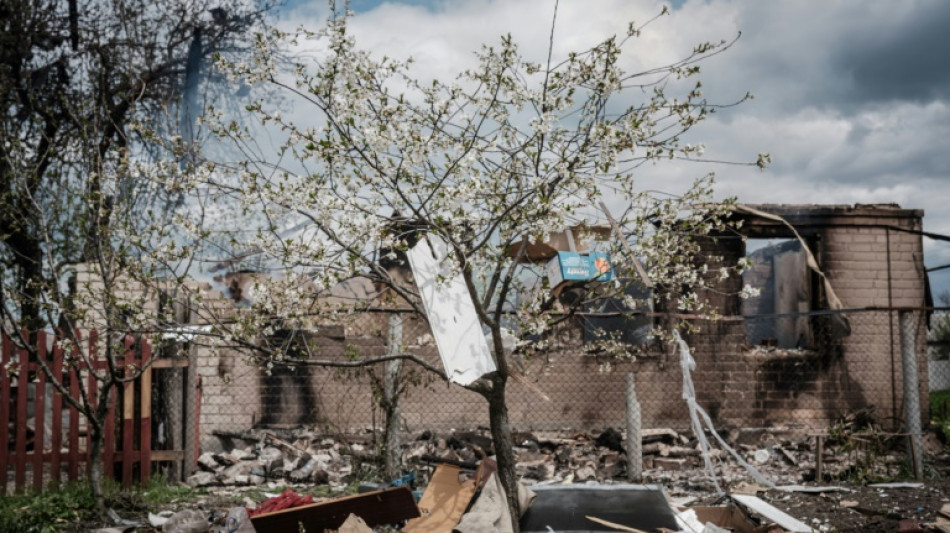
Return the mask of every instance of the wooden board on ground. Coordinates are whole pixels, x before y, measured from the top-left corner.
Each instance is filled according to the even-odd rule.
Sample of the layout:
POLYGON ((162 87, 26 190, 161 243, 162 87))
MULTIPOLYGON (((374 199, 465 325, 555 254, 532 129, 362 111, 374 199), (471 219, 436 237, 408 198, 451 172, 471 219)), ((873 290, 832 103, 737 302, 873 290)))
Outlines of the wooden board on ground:
POLYGON ((257 531, 321 533, 325 530, 339 529, 350 514, 358 515, 370 527, 386 524, 395 524, 421 515, 409 487, 396 487, 322 502, 260 515, 251 518, 252 523, 257 531))
POLYGON ((429 484, 426 489, 419 503, 419 507, 423 514, 421 518, 412 520, 406 524, 403 531, 409 533, 438 533, 452 530, 458 523, 473 497, 477 487, 475 479, 469 479, 463 482, 458 479, 463 469, 453 465, 443 464, 437 466, 429 484))

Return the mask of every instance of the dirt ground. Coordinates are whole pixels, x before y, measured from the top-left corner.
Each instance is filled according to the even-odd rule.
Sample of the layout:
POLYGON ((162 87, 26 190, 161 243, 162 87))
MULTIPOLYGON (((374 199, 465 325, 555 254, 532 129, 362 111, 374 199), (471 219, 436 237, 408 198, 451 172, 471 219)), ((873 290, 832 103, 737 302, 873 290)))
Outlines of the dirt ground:
MULTIPOLYGON (((804 492, 769 489, 754 479, 754 474, 726 454, 718 455, 716 462, 717 480, 722 490, 717 492, 697 457, 692 456, 692 467, 675 470, 656 468, 644 470, 644 482, 661 486, 674 506, 723 505, 729 501, 728 493, 753 494, 820 532, 911 532, 931 530, 940 510, 950 503, 950 457, 941 443, 934 442, 925 461, 925 478, 919 482, 908 481, 901 465, 906 456, 901 450, 881 450, 881 455, 848 455, 842 452, 828 454, 827 476, 819 486, 831 487, 823 492, 804 492), (873 458, 872 465, 863 464, 863 480, 871 473, 875 481, 896 482, 901 486, 879 487, 856 481, 853 460, 873 458)), ((798 485, 814 487, 814 453, 804 440, 783 440, 770 437, 745 445, 735 444, 740 454, 751 464, 757 452, 762 453, 764 441, 774 446, 769 460, 755 465, 755 471, 779 486, 798 485)), ((224 515, 229 507, 254 505, 270 494, 290 487, 302 494, 323 491, 321 495, 337 497, 354 488, 355 478, 346 486, 334 487, 271 481, 255 487, 207 487, 208 493, 193 502, 182 502, 175 510, 199 508, 211 514, 224 515)), ((611 451, 595 442, 594 436, 564 440, 556 452, 545 454, 545 440, 529 449, 520 448, 519 461, 526 457, 554 461, 558 455, 591 458, 610 456, 611 451)), ((611 478, 592 480, 588 482, 622 483, 626 481, 624 472, 611 478)), ((545 482, 571 482, 563 478, 569 470, 559 471, 545 482)), ((542 469, 519 467, 521 471, 534 472, 542 469)), ((470 445, 462 442, 458 449, 468 449, 470 445)), ((127 517, 144 521, 147 516, 127 517)), ((691 442, 683 450, 695 445, 691 442)))
MULTIPOLYGON (((835 484, 843 490, 817 493, 788 492, 773 490, 758 493, 759 497, 770 504, 807 524, 816 530, 826 532, 899 532, 901 520, 914 520, 924 529, 936 520, 937 512, 950 502, 950 480, 945 478, 925 481, 921 488, 877 488, 865 485, 835 484)), ((713 496, 701 498, 701 503, 716 503, 721 500, 713 496)))

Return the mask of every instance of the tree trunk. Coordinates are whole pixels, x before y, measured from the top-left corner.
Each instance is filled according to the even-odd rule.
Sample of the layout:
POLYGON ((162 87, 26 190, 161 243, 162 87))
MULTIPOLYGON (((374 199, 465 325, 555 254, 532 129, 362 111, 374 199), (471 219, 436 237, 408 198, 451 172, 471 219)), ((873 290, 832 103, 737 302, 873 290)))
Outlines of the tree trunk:
POLYGON ((90 449, 88 469, 89 482, 94 498, 97 511, 100 517, 106 517, 106 512, 105 497, 103 487, 103 480, 104 474, 102 453, 103 441, 103 435, 100 429, 90 422, 89 427, 90 441, 89 443, 90 449))
POLYGON ((106 517, 106 505, 103 484, 104 474, 103 453, 105 420, 108 412, 108 406, 111 400, 110 396, 112 391, 113 382, 109 381, 99 386, 99 402, 95 409, 86 411, 89 453, 88 473, 90 486, 94 498, 97 511, 100 517, 106 517))
POLYGON ((384 473, 387 479, 391 481, 399 477, 401 473, 400 427, 400 411, 398 401, 398 396, 387 405, 384 438, 384 456, 385 462, 384 469, 384 473))
POLYGON ((493 379, 493 387, 488 396, 489 406, 490 425, 498 467, 497 475, 499 476, 506 493, 507 501, 511 514, 512 526, 514 533, 520 533, 520 507, 518 499, 517 480, 515 470, 515 461, 513 451, 513 444, 510 427, 506 399, 506 377, 498 375, 493 379))

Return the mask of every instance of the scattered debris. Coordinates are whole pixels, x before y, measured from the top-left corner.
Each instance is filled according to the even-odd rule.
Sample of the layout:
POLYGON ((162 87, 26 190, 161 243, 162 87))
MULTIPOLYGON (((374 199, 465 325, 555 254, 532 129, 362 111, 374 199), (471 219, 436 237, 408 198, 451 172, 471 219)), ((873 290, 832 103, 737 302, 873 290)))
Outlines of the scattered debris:
POLYGON ((290 489, 287 489, 279 495, 269 498, 248 512, 249 517, 253 518, 255 516, 267 513, 271 513, 282 510, 294 508, 315 503, 313 497, 309 495, 302 496, 290 489))
POLYGON ((787 492, 793 492, 816 493, 818 494, 832 492, 848 492, 852 490, 845 487, 835 486, 815 486, 793 485, 775 486, 776 490, 787 492))
POLYGON ((409 521, 402 530, 408 533, 437 533, 450 530, 457 525, 479 487, 483 485, 489 474, 497 468, 494 461, 484 461, 474 477, 463 479, 463 470, 456 465, 442 464, 437 466, 419 503, 419 510, 422 516, 409 521))
POLYGON ((732 499, 741 505, 775 523, 790 533, 811 533, 813 528, 762 500, 756 496, 748 495, 733 495, 732 499))
POLYGON ((362 518, 354 514, 350 514, 344 522, 335 533, 373 533, 373 531, 362 518))
POLYGON ((699 506, 690 508, 685 512, 681 513, 680 518, 688 512, 692 513, 693 520, 686 522, 689 531, 717 533, 723 529, 743 533, 762 533, 768 530, 768 526, 763 527, 751 519, 749 515, 737 505, 728 505, 726 506, 699 506))
MULTIPOLYGON (((511 533, 511 512, 500 480, 496 474, 492 473, 472 506, 470 511, 465 514, 452 531, 460 533, 479 533, 487 531, 494 531, 498 533, 511 533)), ((535 493, 519 482, 518 487, 518 498, 522 516, 532 505, 536 497, 535 493)))
POLYGON ((201 510, 188 509, 176 513, 169 518, 162 526, 162 531, 166 533, 203 533, 208 531, 210 527, 210 523, 207 514, 201 510))
POLYGON ((248 511, 245 507, 231 507, 224 519, 224 529, 222 533, 257 533, 250 519, 248 511))
POLYGON ((137 521, 121 518, 115 510, 111 508, 107 510, 107 515, 114 525, 122 527, 139 527, 143 524, 137 521))
POLYGON ((877 483, 869 484, 868 487, 881 488, 892 488, 915 489, 919 489, 924 487, 924 484, 919 482, 890 482, 888 483, 877 483))
POLYGON ((171 511, 161 511, 160 513, 154 514, 150 512, 148 514, 148 518, 149 524, 153 527, 157 528, 161 528, 169 519, 174 513, 171 511))

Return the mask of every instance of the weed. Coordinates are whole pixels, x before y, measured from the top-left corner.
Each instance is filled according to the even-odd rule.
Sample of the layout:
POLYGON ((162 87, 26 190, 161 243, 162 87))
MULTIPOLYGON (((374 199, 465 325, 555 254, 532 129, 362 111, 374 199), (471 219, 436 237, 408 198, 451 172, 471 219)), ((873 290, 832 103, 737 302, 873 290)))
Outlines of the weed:
POLYGON ((77 483, 67 485, 59 489, 38 493, 29 492, 16 494, 0 499, 0 533, 43 533, 60 531, 68 527, 74 528, 79 523, 96 519, 95 500, 87 483, 77 483))
POLYGON ((931 420, 932 424, 940 428, 940 436, 945 444, 950 444, 950 390, 930 391, 930 406, 931 420))
MULTIPOLYGON (((48 489, 42 493, 26 492, 0 498, 0 533, 49 533, 61 531, 82 529, 79 524, 95 523, 98 519, 95 501, 88 483, 78 482, 65 485, 57 489, 48 489)), ((193 501, 205 492, 183 485, 170 483, 160 476, 153 476, 145 489, 136 488, 124 491, 118 483, 108 480, 103 481, 107 506, 119 510, 140 512, 173 503, 193 501)))

